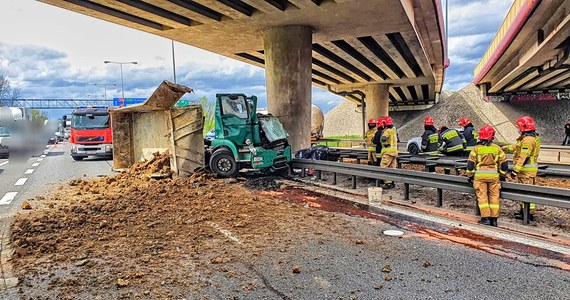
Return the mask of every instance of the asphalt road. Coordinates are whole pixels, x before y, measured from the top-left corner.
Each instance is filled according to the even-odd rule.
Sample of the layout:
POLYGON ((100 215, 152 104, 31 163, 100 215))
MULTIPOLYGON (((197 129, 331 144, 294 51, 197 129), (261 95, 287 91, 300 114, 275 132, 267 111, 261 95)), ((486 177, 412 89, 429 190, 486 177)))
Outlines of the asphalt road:
POLYGON ((0 159, 0 217, 10 216, 19 211, 21 202, 29 198, 46 193, 71 179, 85 177, 94 177, 100 175, 107 175, 112 174, 111 167, 112 161, 97 159, 87 159, 83 161, 74 161, 69 154, 70 148, 69 144, 65 145, 60 144, 56 146, 52 145, 48 145, 43 153, 41 150, 35 155, 25 160, 17 161, 5 159, 0 159))
MULTIPOLYGON (((383 230, 396 228, 394 226, 380 221, 345 215, 339 215, 354 235, 340 240, 321 235, 301 236, 293 232, 254 256, 243 252, 242 260, 223 265, 223 268, 210 270, 203 274, 188 270, 206 286, 199 291, 187 290, 188 299, 210 298, 221 299, 236 297, 241 299, 570 299, 570 273, 556 268, 529 263, 533 256, 529 253, 524 262, 514 257, 504 257, 455 243, 419 236, 413 232, 406 232, 404 238, 389 237, 382 234, 383 230), (391 272, 381 272, 385 265, 390 265, 391 272), (291 271, 298 267, 299 273, 291 271), (364 243, 354 243, 360 239, 364 243)), ((45 156, 34 157, 18 165, 0 159, 0 216, 9 216, 20 210, 20 203, 29 198, 47 193, 70 179, 112 174, 111 161, 95 160, 73 161, 69 154, 69 146, 58 145, 55 149, 52 145, 45 156)), ((13 289, 4 295, 8 300, 18 296, 13 289)), ((212 254, 204 253, 203 260, 208 261, 212 254)), ((240 246, 236 245, 231 251, 240 251, 240 246)))

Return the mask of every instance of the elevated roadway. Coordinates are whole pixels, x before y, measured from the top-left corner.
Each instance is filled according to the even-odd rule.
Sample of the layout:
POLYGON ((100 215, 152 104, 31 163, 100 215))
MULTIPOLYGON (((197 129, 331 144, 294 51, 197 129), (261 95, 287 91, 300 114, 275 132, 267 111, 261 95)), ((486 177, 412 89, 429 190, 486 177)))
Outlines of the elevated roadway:
POLYGON ((140 1, 76 0, 40 0, 43 2, 76 12, 157 35, 265 68, 269 111, 280 118, 291 137, 290 141, 294 149, 310 146, 311 84, 326 88, 359 104, 366 103, 367 117, 374 118, 388 115, 390 105, 398 109, 425 109, 437 102, 442 87, 446 62, 441 5, 440 0, 220 0, 151 0, 140 1))
POLYGON ((515 0, 512 6, 488 49, 474 71, 474 82, 485 95, 504 95, 542 93, 553 93, 570 92, 570 1, 562 0, 515 0))

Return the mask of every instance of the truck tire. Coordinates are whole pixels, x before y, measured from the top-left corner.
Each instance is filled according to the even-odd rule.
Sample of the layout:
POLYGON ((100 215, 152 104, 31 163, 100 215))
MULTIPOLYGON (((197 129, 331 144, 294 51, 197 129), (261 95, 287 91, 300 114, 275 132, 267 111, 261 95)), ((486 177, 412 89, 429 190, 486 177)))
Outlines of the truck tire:
POLYGON ((210 159, 209 165, 212 172, 222 177, 235 177, 239 171, 237 163, 234 158, 233 154, 230 149, 225 148, 221 148, 214 151, 210 159))
POLYGON ((413 155, 417 155, 419 154, 419 150, 418 146, 414 143, 413 143, 408 146, 408 150, 409 154, 413 155))
POLYGON ((73 160, 76 161, 80 161, 84 159, 84 157, 80 156, 72 156, 73 160))

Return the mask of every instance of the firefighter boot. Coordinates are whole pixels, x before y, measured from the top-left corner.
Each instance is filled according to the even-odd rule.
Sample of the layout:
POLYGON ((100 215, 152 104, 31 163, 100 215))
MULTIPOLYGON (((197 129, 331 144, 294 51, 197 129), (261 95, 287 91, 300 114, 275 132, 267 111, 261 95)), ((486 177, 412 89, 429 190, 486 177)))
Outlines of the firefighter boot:
POLYGON ((498 218, 494 217, 488 219, 490 219, 491 226, 496 227, 498 226, 497 222, 498 218))
POLYGON ((490 218, 481 218, 481 220, 477 222, 479 223, 477 224, 484 225, 489 225, 489 226, 491 225, 491 221, 490 218))

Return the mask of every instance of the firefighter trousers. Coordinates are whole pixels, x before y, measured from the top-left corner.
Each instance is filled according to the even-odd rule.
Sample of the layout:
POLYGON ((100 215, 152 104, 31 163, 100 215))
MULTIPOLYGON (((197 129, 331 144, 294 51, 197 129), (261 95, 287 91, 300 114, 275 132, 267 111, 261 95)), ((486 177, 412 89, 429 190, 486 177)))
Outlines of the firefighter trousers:
POLYGON ((377 155, 375 149, 368 148, 368 161, 370 165, 376 165, 377 155))
MULTIPOLYGON (((397 163, 397 153, 390 152, 388 153, 383 153, 381 156, 381 167, 386 168, 392 168, 396 169, 398 164, 397 163)), ((385 181, 386 185, 392 183, 392 181, 385 181)))
POLYGON ((491 217, 498 218, 499 216, 500 201, 499 198, 501 185, 499 179, 494 180, 486 179, 484 180, 476 179, 475 178, 473 186, 476 192, 478 204, 480 210, 480 214, 482 218, 486 218, 491 217))
MULTIPOLYGON (((516 177, 519 184, 520 183, 530 185, 535 185, 536 183, 536 177, 532 177, 527 175, 523 173, 518 173, 520 174, 516 177)), ((530 205, 530 213, 533 215, 536 209, 536 204, 531 202, 530 205)), ((523 202, 520 202, 521 211, 523 208, 523 202)))

